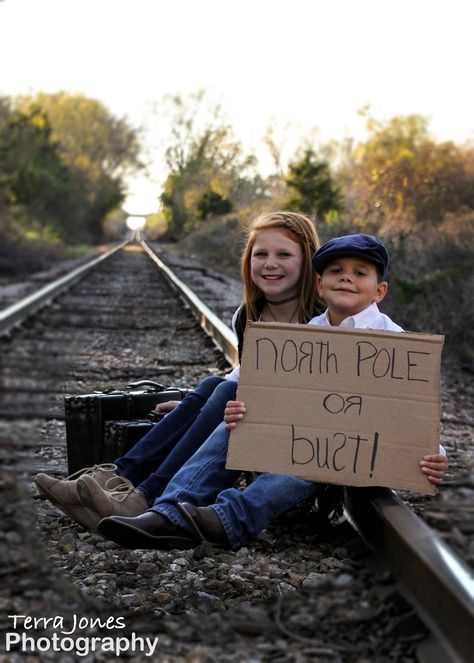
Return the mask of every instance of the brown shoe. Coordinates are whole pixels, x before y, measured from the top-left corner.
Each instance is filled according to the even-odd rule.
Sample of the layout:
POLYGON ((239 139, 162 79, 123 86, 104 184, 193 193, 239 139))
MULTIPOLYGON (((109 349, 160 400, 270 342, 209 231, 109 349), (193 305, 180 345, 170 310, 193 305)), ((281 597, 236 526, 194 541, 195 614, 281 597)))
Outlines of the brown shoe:
POLYGON ((35 476, 34 482, 41 494, 45 496, 51 502, 65 513, 87 529, 95 530, 100 520, 100 518, 91 510, 82 505, 78 494, 77 487, 78 477, 83 476, 87 476, 93 479, 99 485, 105 485, 108 479, 116 477, 115 472, 116 466, 112 464, 94 465, 89 468, 84 468, 65 479, 59 479, 44 473, 40 473, 35 476))
POLYGON ((134 517, 144 513, 149 507, 149 506, 142 492, 135 488, 129 480, 122 477, 113 477, 102 486, 91 476, 83 476, 78 479, 77 488, 80 500, 83 506, 92 510, 100 519, 112 516, 134 517))
POLYGON ((210 507, 197 507, 189 503, 178 503, 177 508, 191 526, 196 535, 203 541, 213 544, 229 548, 229 542, 223 525, 217 513, 210 507))
POLYGON ((113 541, 124 547, 134 549, 160 549, 164 550, 175 549, 187 549, 195 547, 200 542, 196 540, 183 528, 176 526, 168 519, 155 511, 148 511, 140 516, 130 518, 117 516, 107 517, 100 521, 98 529, 104 537, 113 541))

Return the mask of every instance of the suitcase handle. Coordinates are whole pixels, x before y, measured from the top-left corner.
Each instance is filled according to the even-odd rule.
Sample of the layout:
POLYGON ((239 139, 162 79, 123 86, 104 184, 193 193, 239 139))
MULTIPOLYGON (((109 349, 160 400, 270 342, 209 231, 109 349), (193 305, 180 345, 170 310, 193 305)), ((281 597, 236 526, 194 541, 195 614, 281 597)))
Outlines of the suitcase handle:
POLYGON ((147 415, 146 419, 153 422, 157 422, 161 420, 168 413, 164 412, 158 412, 153 410, 147 415))
POLYGON ((131 382, 127 384, 127 389, 133 389, 144 386, 149 386, 154 387, 158 391, 162 391, 167 389, 167 387, 161 384, 154 381, 148 380, 139 380, 137 381, 131 382))

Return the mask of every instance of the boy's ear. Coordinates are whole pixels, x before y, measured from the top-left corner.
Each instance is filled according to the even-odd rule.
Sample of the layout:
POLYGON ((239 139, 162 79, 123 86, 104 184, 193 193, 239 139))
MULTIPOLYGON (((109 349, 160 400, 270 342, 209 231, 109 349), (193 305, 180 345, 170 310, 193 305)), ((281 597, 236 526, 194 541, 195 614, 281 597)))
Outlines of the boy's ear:
POLYGON ((321 279, 321 275, 318 273, 316 276, 316 283, 318 296, 322 299, 322 294, 321 279))
POLYGON ((382 281, 378 283, 376 291, 374 297, 373 302, 376 303, 380 303, 384 298, 387 292, 388 288, 388 284, 386 281, 382 281))

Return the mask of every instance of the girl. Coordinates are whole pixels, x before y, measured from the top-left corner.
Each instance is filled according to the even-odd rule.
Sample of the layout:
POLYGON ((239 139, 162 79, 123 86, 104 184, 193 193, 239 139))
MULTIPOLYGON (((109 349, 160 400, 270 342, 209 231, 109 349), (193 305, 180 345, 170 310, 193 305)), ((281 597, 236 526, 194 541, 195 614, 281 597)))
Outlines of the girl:
MULTIPOLYGON (((113 465, 99 466, 82 471, 78 479, 71 477, 63 481, 41 473, 35 477, 35 483, 44 495, 74 519, 87 528, 96 529, 101 518, 113 515, 131 517, 141 514, 162 494, 169 481, 203 443, 223 419, 225 404, 235 398, 239 372, 237 367, 224 379, 214 376, 207 378, 129 451, 113 465)), ((319 312, 316 295, 316 282, 311 260, 313 254, 319 246, 319 240, 313 224, 308 218, 298 213, 280 211, 261 214, 249 225, 247 242, 242 255, 243 302, 234 315, 232 323, 238 340, 239 356, 242 352, 244 332, 247 320, 253 320, 306 323, 319 312)))

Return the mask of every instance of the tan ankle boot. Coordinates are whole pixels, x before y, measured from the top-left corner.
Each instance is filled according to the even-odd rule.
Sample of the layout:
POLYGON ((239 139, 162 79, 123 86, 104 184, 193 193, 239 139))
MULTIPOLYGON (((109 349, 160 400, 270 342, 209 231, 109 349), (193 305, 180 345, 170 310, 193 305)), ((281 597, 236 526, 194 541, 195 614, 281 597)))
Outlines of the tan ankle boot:
POLYGON ((78 479, 77 488, 82 505, 94 511, 101 519, 112 515, 119 516, 133 517, 142 514, 148 509, 148 505, 143 493, 136 489, 130 481, 122 477, 112 477, 103 487, 90 476, 83 476, 78 479))
POLYGON ((59 479, 44 473, 40 473, 35 476, 34 481, 40 492, 44 496, 56 506, 80 524, 86 528, 95 530, 100 520, 94 512, 81 504, 77 490, 77 485, 78 477, 83 476, 90 476, 99 485, 105 485, 110 478, 120 478, 115 473, 116 466, 112 464, 94 465, 89 468, 84 468, 64 479, 59 479))

